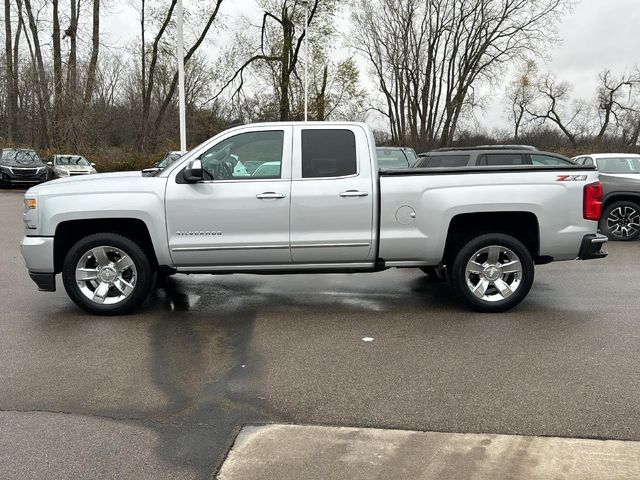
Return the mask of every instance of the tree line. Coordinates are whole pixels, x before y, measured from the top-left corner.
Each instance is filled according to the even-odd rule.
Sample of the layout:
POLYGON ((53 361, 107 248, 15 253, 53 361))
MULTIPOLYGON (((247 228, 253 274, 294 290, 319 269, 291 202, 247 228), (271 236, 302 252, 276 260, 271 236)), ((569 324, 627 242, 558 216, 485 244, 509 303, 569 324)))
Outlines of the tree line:
MULTIPOLYGON (((479 129, 473 120, 507 82, 505 109, 513 128, 482 139, 486 141, 557 143, 575 150, 582 145, 634 147, 640 134, 639 94, 640 74, 637 69, 626 72, 603 71, 593 99, 580 100, 572 97, 571 85, 551 73, 539 71, 537 59, 555 42, 558 23, 572 5, 571 0, 370 0, 257 0, 260 19, 223 15, 225 0, 191 0, 185 7, 185 55, 188 139, 191 147, 236 122, 300 120, 304 117, 305 36, 310 39, 308 105, 309 120, 372 120, 379 142, 413 146, 421 150, 473 141, 479 129)), ((4 0, 0 92, 0 145, 29 145, 43 150, 156 152, 176 147, 178 137, 175 0, 128 0, 128 8, 135 13, 137 30, 126 43, 104 36, 104 19, 117 8, 99 0, 4 0)))

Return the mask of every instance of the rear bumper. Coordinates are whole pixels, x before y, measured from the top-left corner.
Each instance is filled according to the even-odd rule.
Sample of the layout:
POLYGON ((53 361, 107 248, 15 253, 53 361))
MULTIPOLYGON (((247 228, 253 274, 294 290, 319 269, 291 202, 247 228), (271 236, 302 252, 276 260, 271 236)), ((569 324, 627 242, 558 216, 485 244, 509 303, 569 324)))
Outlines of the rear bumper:
POLYGON ((609 254, 603 249, 608 240, 606 236, 599 234, 588 234, 583 237, 578 257, 578 259, 583 260, 603 258, 609 254))

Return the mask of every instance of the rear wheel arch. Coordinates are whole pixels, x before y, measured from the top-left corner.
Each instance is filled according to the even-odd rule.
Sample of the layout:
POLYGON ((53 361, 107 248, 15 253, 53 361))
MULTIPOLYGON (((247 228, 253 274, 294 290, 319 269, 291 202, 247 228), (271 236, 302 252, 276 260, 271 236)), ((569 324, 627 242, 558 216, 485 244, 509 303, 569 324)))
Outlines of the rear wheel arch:
POLYGON ((636 204, 640 206, 640 193, 626 192, 614 192, 607 195, 603 198, 603 210, 613 203, 621 201, 628 201, 636 204))
POLYGON ((522 243, 527 249, 536 263, 542 263, 546 261, 539 255, 540 235, 539 222, 537 217, 534 213, 525 211, 500 211, 498 212, 481 212, 456 215, 452 218, 448 228, 442 262, 446 265, 450 264, 461 248, 467 243, 474 238, 487 233, 500 233, 512 236, 522 243))

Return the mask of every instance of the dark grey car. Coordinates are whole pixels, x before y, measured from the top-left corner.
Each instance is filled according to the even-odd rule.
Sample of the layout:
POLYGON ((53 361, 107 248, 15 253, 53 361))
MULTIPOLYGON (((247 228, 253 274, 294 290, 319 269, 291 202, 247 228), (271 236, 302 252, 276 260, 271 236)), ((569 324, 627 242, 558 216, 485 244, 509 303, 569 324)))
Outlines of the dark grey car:
POLYGON ((31 185, 40 183, 49 179, 49 169, 42 161, 36 152, 30 149, 10 148, 0 149, 0 185, 13 185, 17 184, 26 185, 31 185))
POLYGON ((603 210, 599 226, 602 233, 606 235, 612 240, 627 241, 635 239, 640 235, 640 155, 623 153, 608 153, 606 154, 594 154, 578 156, 573 159, 580 165, 595 165, 600 173, 599 177, 603 187, 603 210))
POLYGON ((486 146, 455 148, 443 148, 420 154, 419 158, 414 167, 419 168, 445 168, 468 167, 509 166, 518 165, 547 166, 572 166, 577 165, 570 159, 558 154, 540 151, 531 146, 499 145, 486 146))

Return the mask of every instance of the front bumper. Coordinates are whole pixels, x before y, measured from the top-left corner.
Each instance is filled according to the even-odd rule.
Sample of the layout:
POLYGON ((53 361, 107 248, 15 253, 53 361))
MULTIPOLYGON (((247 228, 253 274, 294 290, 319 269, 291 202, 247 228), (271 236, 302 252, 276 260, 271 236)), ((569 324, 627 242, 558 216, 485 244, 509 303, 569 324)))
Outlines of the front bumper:
POLYGON ((39 291, 55 292, 56 290, 55 273, 39 273, 29 272, 31 279, 35 282, 37 286, 39 291))
POLYGON ((45 273, 54 273, 54 237, 28 236, 24 236, 20 245, 21 253, 24 259, 27 268, 30 272, 45 273))
POLYGON ((33 237, 25 236, 20 245, 21 252, 30 276, 41 291, 55 291, 54 249, 54 238, 37 236, 33 237))
POLYGON ((607 256, 608 252, 603 249, 608 240, 606 236, 599 234, 588 234, 583 237, 578 257, 578 259, 583 260, 603 258, 607 256))
POLYGON ((0 183, 9 184, 36 184, 44 182, 48 180, 48 172, 47 168, 29 168, 7 167, 0 168, 0 183))

